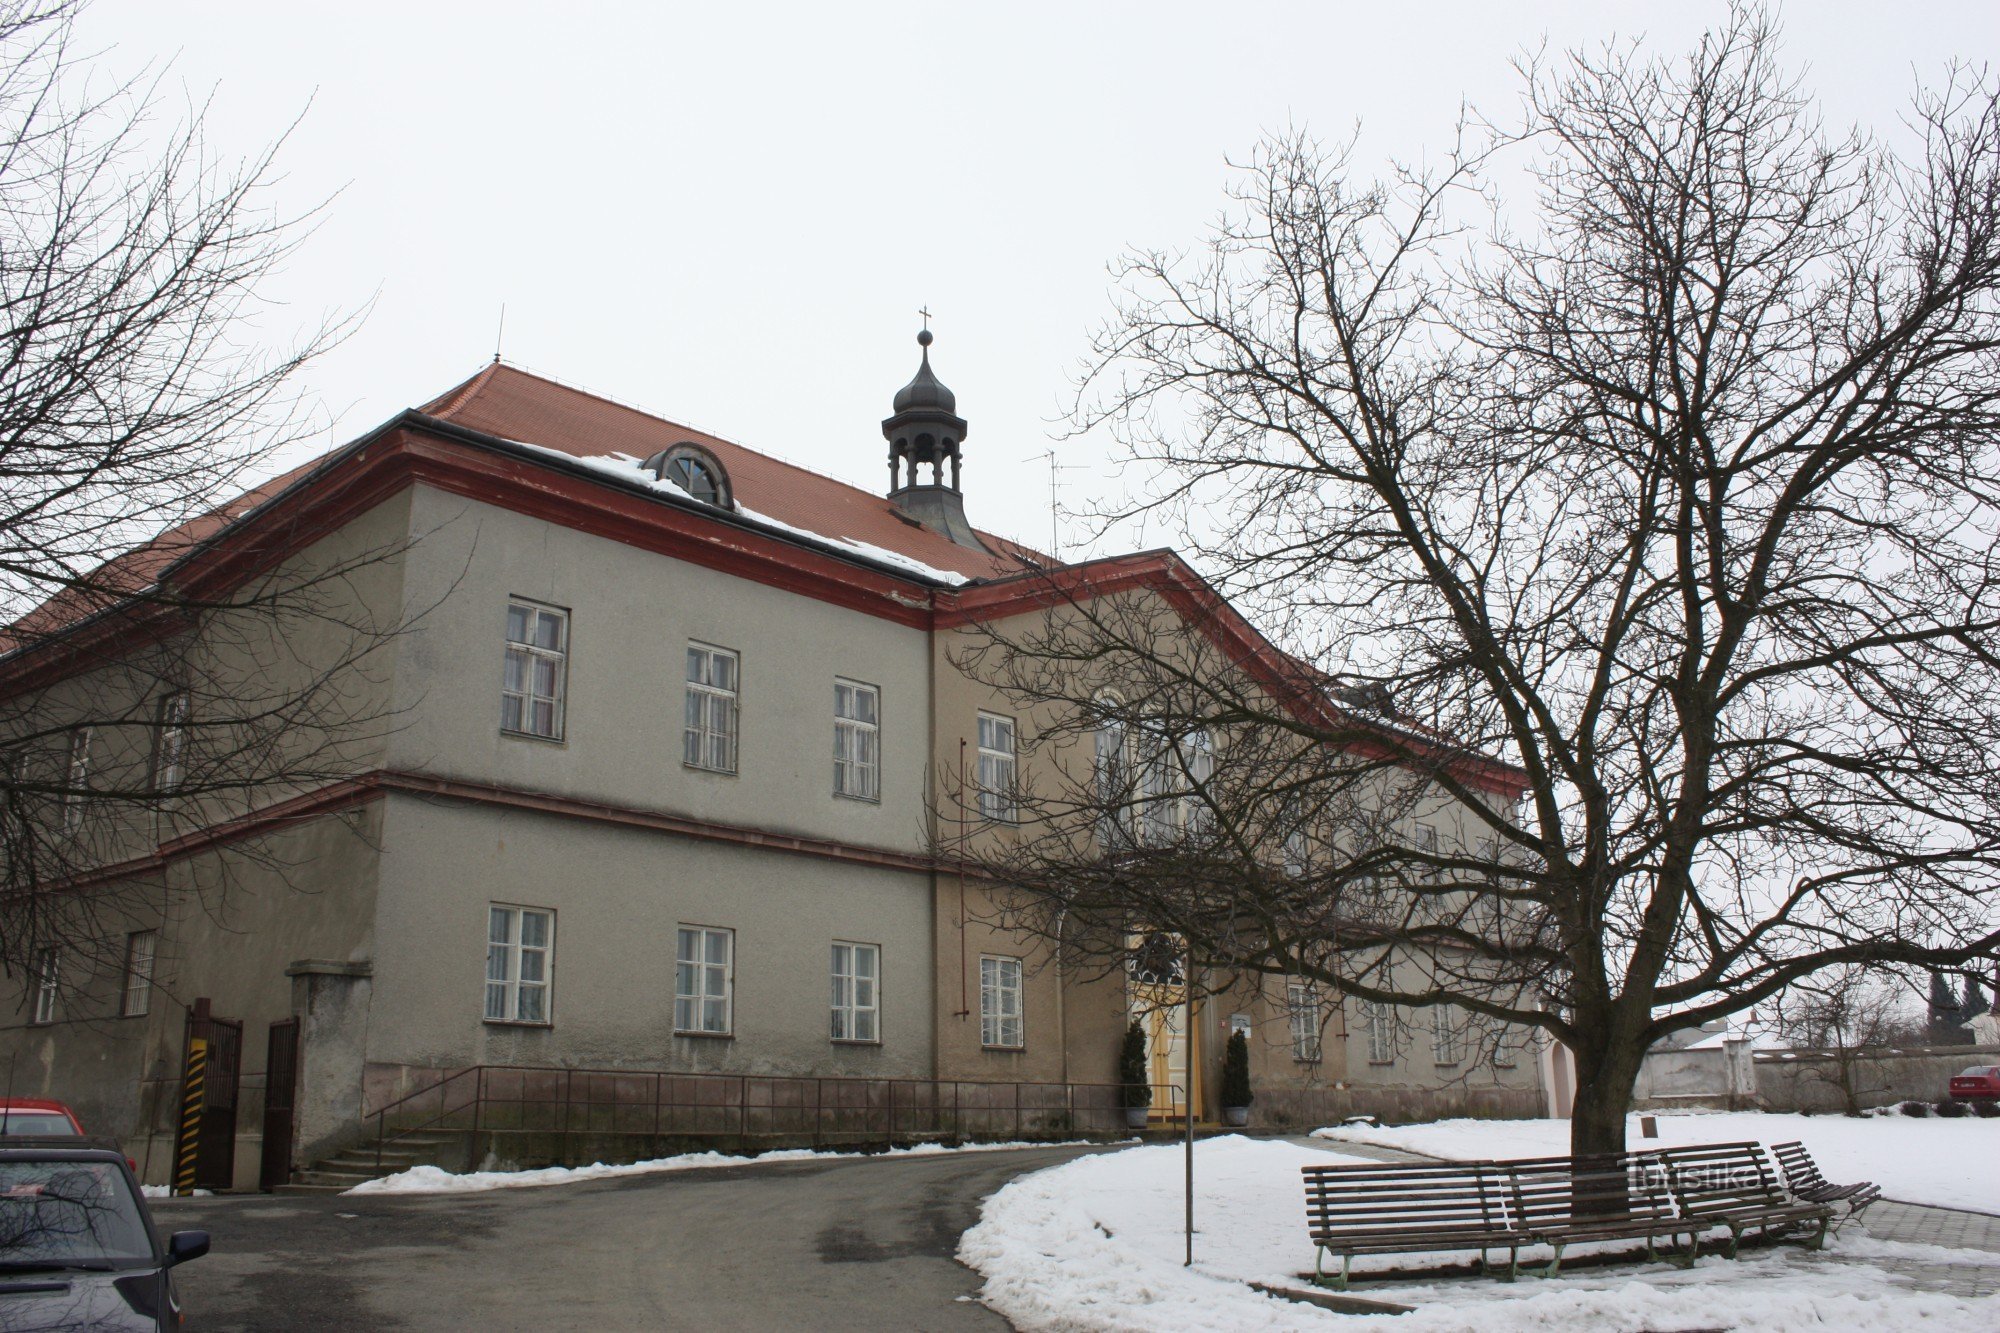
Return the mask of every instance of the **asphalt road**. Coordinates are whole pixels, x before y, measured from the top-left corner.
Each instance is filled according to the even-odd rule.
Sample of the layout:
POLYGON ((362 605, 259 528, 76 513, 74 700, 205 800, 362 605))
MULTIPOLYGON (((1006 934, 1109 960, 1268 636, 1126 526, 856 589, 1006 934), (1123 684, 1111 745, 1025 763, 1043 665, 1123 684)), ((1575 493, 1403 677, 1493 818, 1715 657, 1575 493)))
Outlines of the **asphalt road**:
POLYGON ((980 1279, 953 1258, 961 1233, 976 1221, 980 1201, 1013 1177, 1090 1151, 1068 1148, 720 1168, 449 1196, 252 1196, 153 1201, 161 1230, 204 1228, 214 1236, 212 1254, 178 1270, 190 1328, 272 1330, 1005 1329, 1005 1323, 974 1300, 980 1279))

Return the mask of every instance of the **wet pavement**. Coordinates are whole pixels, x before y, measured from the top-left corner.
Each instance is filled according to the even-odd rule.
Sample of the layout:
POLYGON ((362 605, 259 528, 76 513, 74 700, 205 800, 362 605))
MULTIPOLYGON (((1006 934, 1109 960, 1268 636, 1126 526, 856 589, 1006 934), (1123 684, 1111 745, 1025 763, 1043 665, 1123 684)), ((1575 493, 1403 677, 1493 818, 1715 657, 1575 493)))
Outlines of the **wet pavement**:
POLYGON ((191 1327, 206 1329, 566 1330, 631 1328, 1004 1329, 1006 1323, 975 1301, 981 1279, 954 1259, 961 1233, 976 1221, 981 1200, 1015 1176, 1066 1161, 1090 1150, 1072 1148, 718 1168, 455 1195, 245 1196, 153 1201, 161 1230, 206 1228, 214 1235, 212 1254, 177 1270, 191 1327))

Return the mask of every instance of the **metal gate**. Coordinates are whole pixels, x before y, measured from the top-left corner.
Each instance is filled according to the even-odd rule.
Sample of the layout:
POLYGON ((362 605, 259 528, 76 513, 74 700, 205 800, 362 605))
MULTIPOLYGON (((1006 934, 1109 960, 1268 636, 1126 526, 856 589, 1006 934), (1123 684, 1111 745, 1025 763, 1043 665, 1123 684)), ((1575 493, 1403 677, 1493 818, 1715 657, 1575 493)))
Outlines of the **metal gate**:
POLYGON ((266 1069, 267 1073, 259 1188, 268 1192, 289 1182, 294 1134, 299 1024, 296 1018, 270 1023, 268 1032, 266 1069))
POLYGON ((176 1140, 177 1187, 192 1173, 192 1187, 223 1190, 233 1188, 238 1084, 241 1064, 242 1022, 212 1016, 208 998, 198 998, 188 1016, 184 1046, 183 1114, 176 1140))

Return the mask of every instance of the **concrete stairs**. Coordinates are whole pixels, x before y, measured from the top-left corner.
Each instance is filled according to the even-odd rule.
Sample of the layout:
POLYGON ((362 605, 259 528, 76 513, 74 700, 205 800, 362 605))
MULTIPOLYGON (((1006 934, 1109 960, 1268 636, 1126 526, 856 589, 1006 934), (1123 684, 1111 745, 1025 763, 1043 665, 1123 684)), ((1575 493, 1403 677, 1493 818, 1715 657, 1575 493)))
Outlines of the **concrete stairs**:
POLYGON ((313 1163, 309 1168, 293 1172, 291 1182, 277 1188, 276 1193, 294 1195, 340 1193, 366 1181, 390 1175, 420 1164, 435 1164, 454 1159, 462 1162, 470 1150, 469 1133, 448 1131, 422 1131, 406 1134, 384 1145, 378 1157, 374 1143, 360 1144, 313 1163))

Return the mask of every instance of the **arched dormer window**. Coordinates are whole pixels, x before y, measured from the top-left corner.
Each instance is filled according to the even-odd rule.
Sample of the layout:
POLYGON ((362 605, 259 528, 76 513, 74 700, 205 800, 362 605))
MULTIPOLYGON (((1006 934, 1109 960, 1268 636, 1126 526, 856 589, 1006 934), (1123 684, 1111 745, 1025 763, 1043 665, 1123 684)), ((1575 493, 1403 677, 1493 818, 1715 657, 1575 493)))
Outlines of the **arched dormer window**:
POLYGON ((730 481, 718 458, 709 450, 692 442, 682 442, 649 458, 644 466, 657 477, 671 483, 697 500, 726 509, 734 507, 730 481))

